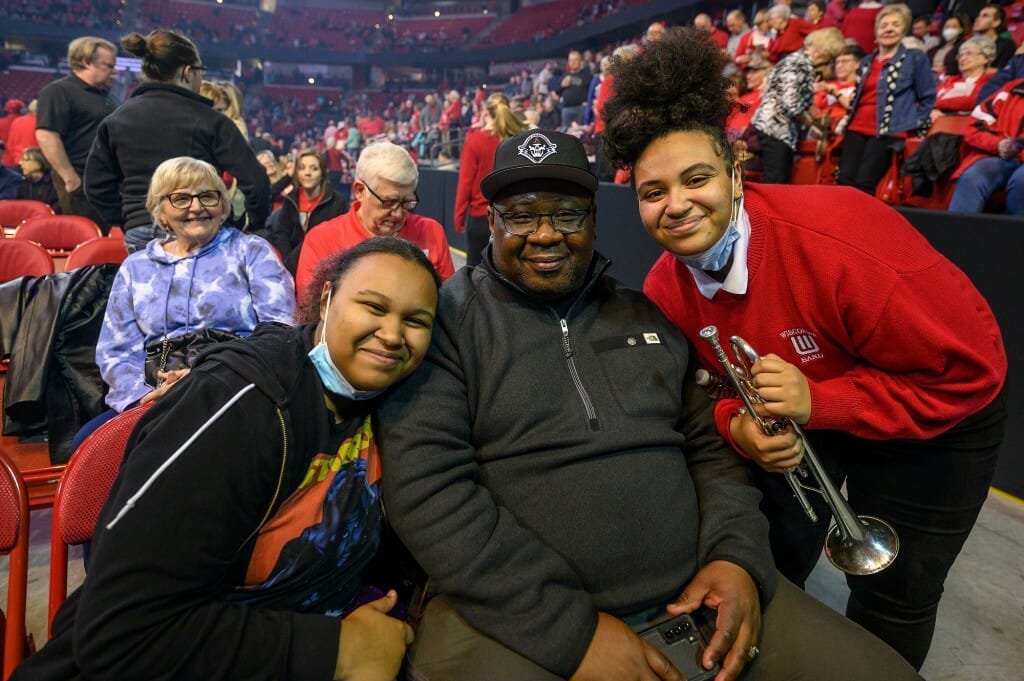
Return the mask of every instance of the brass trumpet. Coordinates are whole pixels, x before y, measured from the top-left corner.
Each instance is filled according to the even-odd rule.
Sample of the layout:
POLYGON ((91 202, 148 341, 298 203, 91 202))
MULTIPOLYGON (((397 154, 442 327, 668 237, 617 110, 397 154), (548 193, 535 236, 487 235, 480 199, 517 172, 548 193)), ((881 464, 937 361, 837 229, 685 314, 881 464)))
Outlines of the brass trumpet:
POLYGON ((893 528, 885 521, 873 516, 857 516, 831 480, 799 425, 791 419, 759 415, 754 408, 756 403, 765 404, 752 381, 751 367, 761 357, 741 336, 731 336, 730 343, 739 365, 732 364, 719 342, 718 329, 714 326, 706 326, 700 332, 701 339, 711 345, 732 386, 744 403, 746 410, 759 424, 766 435, 773 435, 792 427, 803 449, 803 460, 798 466, 786 470, 784 474, 795 496, 811 522, 817 523, 818 517, 806 497, 805 490, 820 493, 831 510, 835 523, 828 531, 825 543, 825 552, 829 561, 845 574, 868 575, 882 571, 891 565, 899 552, 899 538, 893 528), (805 484, 802 480, 812 476, 817 486, 805 484))

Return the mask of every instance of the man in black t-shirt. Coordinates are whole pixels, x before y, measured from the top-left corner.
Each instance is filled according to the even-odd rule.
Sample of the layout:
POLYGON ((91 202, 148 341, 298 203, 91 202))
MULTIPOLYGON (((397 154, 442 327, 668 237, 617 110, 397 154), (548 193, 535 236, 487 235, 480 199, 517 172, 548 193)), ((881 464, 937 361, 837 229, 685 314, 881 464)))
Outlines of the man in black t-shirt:
POLYGON ((561 118, 561 127, 566 130, 574 121, 583 126, 585 105, 589 86, 592 76, 590 68, 586 66, 581 54, 577 51, 571 51, 568 56, 567 69, 562 78, 558 90, 562 105, 561 118))
POLYGON ((108 227, 86 198, 81 185, 85 164, 100 122, 117 107, 117 102, 109 93, 116 71, 116 45, 101 38, 85 36, 71 41, 68 50, 68 62, 72 69, 71 74, 44 87, 38 95, 36 138, 53 170, 52 177, 58 198, 58 207, 61 213, 83 215, 96 221, 106 233, 108 227))

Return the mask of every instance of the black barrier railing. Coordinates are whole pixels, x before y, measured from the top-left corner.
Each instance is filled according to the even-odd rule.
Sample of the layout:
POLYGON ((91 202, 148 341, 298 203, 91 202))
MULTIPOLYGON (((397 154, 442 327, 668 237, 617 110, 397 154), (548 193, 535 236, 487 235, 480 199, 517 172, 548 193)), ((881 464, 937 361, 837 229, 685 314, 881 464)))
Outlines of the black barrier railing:
MULTIPOLYGON (((1024 419, 1018 417, 1024 397, 1024 317, 1017 311, 1024 296, 1024 279, 1017 270, 1024 259, 1024 220, 1009 216, 982 214, 964 214, 901 207, 900 212, 942 253, 964 271, 988 301, 1001 328, 1010 366, 1007 382, 1010 418, 994 482, 996 487, 1019 498, 1024 498, 1024 460, 1015 454, 1024 447, 1024 419)), ((602 183, 597 194, 597 248, 612 260, 611 274, 628 286, 639 289, 648 270, 663 251, 647 235, 638 216, 635 193, 627 186, 602 183)), ((420 173, 420 213, 437 219, 444 224, 451 246, 465 250, 464 233, 456 232, 452 223, 458 174, 454 172, 424 169, 420 173)))

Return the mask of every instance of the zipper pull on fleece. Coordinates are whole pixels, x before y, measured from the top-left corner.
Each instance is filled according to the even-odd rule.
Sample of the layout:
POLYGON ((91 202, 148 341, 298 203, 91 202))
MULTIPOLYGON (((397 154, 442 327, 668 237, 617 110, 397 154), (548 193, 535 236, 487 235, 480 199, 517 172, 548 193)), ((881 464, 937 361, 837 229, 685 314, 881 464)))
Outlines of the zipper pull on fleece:
POLYGON ((567 359, 571 359, 573 356, 573 352, 569 340, 569 332, 566 320, 561 318, 559 321, 562 333, 563 341, 563 348, 567 359))

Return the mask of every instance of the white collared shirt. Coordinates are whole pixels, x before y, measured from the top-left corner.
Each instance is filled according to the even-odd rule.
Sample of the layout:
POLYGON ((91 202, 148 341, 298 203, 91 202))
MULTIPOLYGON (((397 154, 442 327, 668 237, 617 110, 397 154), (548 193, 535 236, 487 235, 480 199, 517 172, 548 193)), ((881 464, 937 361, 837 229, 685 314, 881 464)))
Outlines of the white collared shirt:
POLYGON ((741 198, 736 228, 739 236, 733 247, 732 265, 724 281, 720 282, 714 279, 703 270, 694 266, 686 265, 690 271, 701 294, 710 300, 719 289, 735 294, 745 294, 748 284, 747 251, 750 240, 751 229, 748 215, 745 206, 744 199, 741 198))

